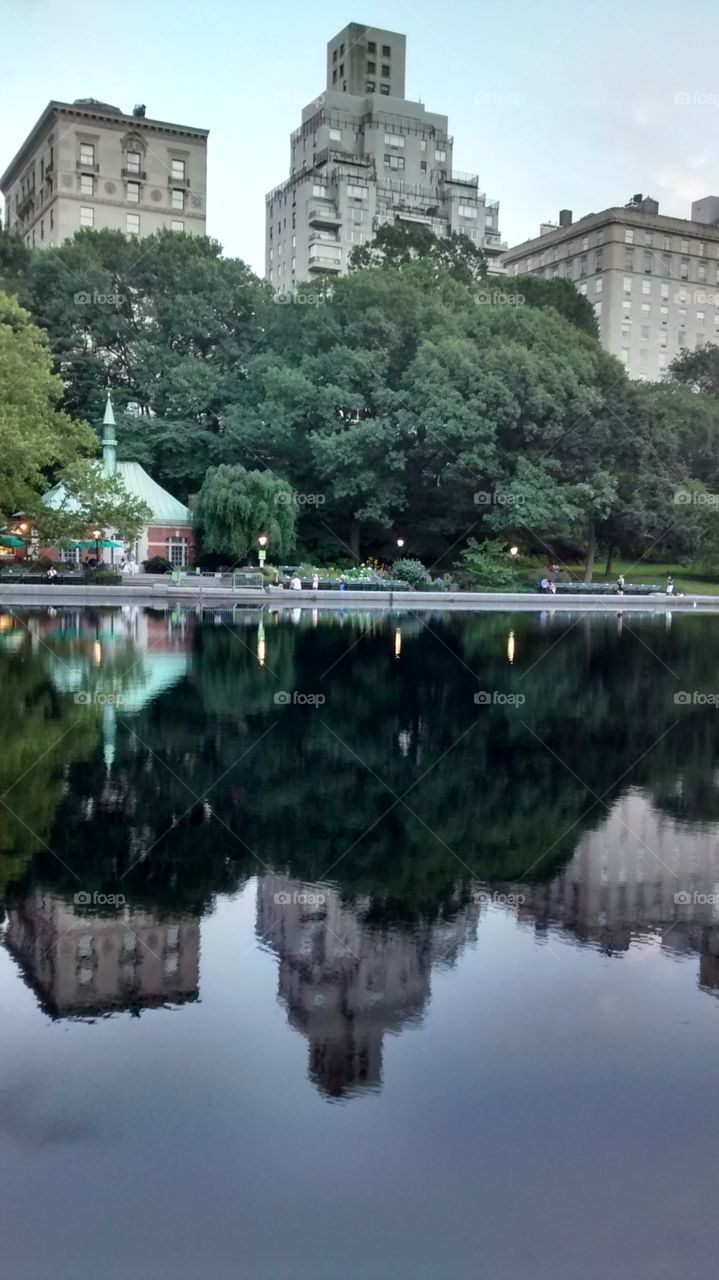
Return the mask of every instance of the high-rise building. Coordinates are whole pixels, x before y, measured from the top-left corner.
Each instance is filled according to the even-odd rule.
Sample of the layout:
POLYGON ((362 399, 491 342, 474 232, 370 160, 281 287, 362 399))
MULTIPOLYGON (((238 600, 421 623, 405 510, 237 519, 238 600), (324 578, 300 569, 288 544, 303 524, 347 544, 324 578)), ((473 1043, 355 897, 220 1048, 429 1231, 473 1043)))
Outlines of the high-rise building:
POLYGON ((573 222, 571 210, 561 210, 558 224, 543 224, 539 235, 512 248, 502 256, 509 275, 525 274, 568 279, 593 304, 603 346, 620 359, 632 378, 658 380, 679 352, 719 340, 719 198, 711 197, 692 203, 691 220, 660 215, 657 201, 638 194, 625 207, 613 207, 573 222))
POLYGON ((91 99, 78 99, 72 104, 51 101, 0 179, 5 202, 5 227, 19 233, 30 247, 53 248, 82 228, 115 229, 129 235, 148 235, 162 228, 205 235, 207 130, 148 119, 141 104, 129 116, 114 106, 91 99))
POLYGON ((328 43, 326 91, 302 110, 302 126, 291 135, 290 177, 266 196, 266 278, 279 290, 290 291, 296 282, 319 276, 345 274, 352 249, 373 239, 381 224, 397 222, 428 227, 438 236, 459 231, 473 240, 496 265, 503 246, 498 228, 498 202, 488 203, 475 175, 452 170, 453 145, 446 116, 427 111, 422 104, 405 99, 405 35, 352 23, 328 43))

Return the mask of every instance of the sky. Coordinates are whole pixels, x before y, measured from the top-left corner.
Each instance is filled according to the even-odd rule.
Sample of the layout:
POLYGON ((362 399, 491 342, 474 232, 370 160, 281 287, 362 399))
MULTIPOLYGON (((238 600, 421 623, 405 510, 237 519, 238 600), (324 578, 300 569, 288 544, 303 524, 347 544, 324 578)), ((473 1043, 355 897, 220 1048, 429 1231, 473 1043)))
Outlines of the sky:
POLYGON ((0 0, 0 171, 8 163, 48 102, 94 96, 130 112, 136 103, 146 103, 148 117, 208 128, 208 233, 261 274, 264 260, 264 195, 289 175, 289 135, 300 123, 302 107, 324 89, 326 42, 351 20, 398 31, 407 35, 407 96, 448 117, 456 169, 479 173, 481 190, 500 202, 499 230, 510 246, 538 233, 539 222, 556 220, 559 208, 572 208, 575 217, 628 201, 635 192, 656 197, 663 213, 688 218, 692 199, 719 192, 719 71, 716 60, 719 14, 716 0, 631 0, 442 0, 364 0, 335 7, 315 1, 268 0, 250 4, 237 0, 131 0, 0 0))

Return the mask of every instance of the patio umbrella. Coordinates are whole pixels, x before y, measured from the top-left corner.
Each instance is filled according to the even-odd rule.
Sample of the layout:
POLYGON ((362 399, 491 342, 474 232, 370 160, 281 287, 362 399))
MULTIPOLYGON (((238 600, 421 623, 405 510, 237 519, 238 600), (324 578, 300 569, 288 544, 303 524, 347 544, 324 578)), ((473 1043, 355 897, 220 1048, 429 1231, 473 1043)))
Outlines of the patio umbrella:
POLYGON ((73 541, 72 546, 78 548, 93 548, 97 547, 122 549, 124 544, 118 541, 101 539, 99 540, 91 539, 85 540, 73 541))
POLYGON ((20 538, 13 535, 4 534, 0 534, 0 544, 10 547, 21 548, 25 546, 25 542, 20 538))

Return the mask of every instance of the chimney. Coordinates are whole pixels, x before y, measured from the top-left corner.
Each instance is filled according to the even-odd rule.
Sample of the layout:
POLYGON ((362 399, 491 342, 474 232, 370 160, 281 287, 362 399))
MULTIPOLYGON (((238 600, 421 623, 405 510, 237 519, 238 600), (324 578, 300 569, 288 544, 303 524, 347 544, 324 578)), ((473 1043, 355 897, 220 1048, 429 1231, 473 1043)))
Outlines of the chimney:
POLYGON ((133 116, 140 118, 144 118, 146 114, 146 104, 136 104, 133 109, 133 116))
POLYGON ((572 211, 568 209, 564 209, 559 211, 559 224, 560 228, 570 227, 572 225, 573 217, 572 211))

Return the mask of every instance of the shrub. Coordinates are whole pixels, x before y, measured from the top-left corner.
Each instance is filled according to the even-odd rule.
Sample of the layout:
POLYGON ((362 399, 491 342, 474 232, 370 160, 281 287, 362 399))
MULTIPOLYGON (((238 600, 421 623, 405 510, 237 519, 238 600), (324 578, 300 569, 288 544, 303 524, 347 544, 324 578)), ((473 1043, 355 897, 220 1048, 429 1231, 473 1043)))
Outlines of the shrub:
POLYGON ((121 575, 111 569, 90 569, 85 571, 83 576, 83 580, 86 584, 91 585, 115 586, 121 584, 121 575))
POLYGON ((149 559, 142 562, 143 567, 146 573, 155 574, 165 574, 171 572, 173 567, 169 561, 160 556, 154 556, 149 559))
POLYGON ((433 587, 431 576, 420 560, 414 559, 401 559, 394 562, 392 569, 392 577, 408 582, 411 588, 417 590, 427 590, 433 587))
POLYGON ((460 557, 459 568, 468 585, 473 588, 503 589, 512 585, 512 569, 508 550, 504 543, 498 540, 487 540, 481 544, 471 537, 460 557))

